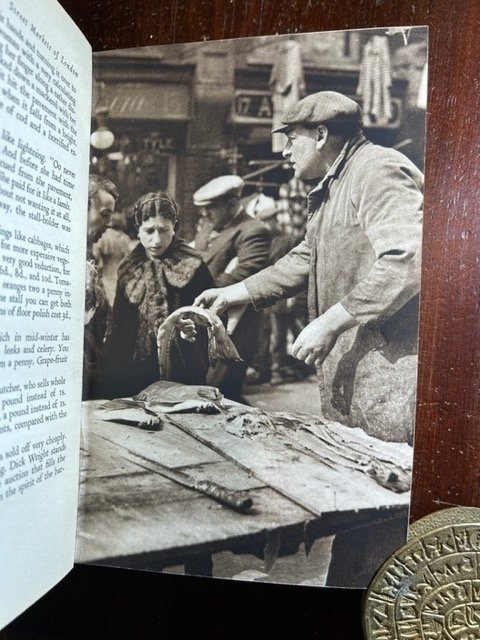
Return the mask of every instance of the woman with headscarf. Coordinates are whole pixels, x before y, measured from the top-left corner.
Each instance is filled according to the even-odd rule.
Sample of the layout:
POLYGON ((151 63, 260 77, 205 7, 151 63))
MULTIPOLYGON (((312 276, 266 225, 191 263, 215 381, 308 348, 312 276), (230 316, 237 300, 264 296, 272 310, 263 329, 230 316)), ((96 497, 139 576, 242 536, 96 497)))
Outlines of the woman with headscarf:
MULTIPOLYGON (((150 384, 160 379, 157 346, 158 329, 170 313, 183 306, 191 305, 197 295, 213 285, 213 280, 199 253, 176 235, 178 224, 177 205, 168 193, 159 191, 148 193, 137 200, 133 210, 134 221, 138 232, 139 243, 119 266, 116 293, 112 312, 110 329, 106 344, 107 358, 107 375, 106 385, 109 397, 134 395, 150 384)), ((204 384, 208 364, 206 335, 200 327, 197 342, 192 343, 178 336, 172 352, 172 368, 170 379, 187 384, 204 384)))

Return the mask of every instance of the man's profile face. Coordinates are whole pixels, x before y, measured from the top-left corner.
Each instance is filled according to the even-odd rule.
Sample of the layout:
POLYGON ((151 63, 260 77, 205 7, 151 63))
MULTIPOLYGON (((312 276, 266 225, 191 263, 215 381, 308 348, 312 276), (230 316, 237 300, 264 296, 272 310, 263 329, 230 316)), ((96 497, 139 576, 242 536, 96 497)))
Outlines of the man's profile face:
POLYGON ((323 179, 322 172, 322 162, 321 164, 322 151, 317 148, 317 128, 308 129, 299 125, 295 125, 286 131, 287 140, 286 145, 283 151, 283 157, 288 160, 294 171, 295 178, 306 180, 323 179))
POLYGON ((88 238, 91 243, 95 243, 102 235, 110 222, 111 216, 115 208, 115 198, 108 192, 102 189, 99 189, 91 201, 88 213, 88 238))
POLYGON ((224 199, 226 198, 218 198, 208 205, 204 206, 201 214, 209 220, 214 230, 219 230, 227 224, 235 215, 238 204, 235 198, 224 199))

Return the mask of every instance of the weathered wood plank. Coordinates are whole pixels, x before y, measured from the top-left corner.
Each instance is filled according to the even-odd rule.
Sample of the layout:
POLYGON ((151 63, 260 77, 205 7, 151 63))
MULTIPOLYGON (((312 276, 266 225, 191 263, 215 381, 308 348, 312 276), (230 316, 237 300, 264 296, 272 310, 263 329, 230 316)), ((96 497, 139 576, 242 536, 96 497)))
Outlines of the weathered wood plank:
MULTIPOLYGON (((90 478, 81 485, 81 510, 101 512, 107 504, 107 510, 111 504, 124 507, 131 503, 137 507, 154 502, 160 503, 193 499, 197 498, 200 494, 160 475, 140 467, 134 463, 128 463, 135 473, 122 476, 96 477, 90 478)), ((261 488, 265 485, 253 476, 238 468, 230 461, 181 468, 199 480, 210 480, 234 490, 245 491, 261 488)))
POLYGON ((182 415, 167 423, 161 431, 149 432, 130 426, 102 421, 89 407, 84 446, 90 447, 88 463, 94 471, 81 486, 76 559, 80 562, 100 562, 148 568, 160 568, 198 556, 204 556, 224 550, 246 550, 261 555, 267 540, 275 533, 285 549, 291 549, 305 540, 305 535, 317 537, 325 534, 322 525, 324 520, 328 530, 336 531, 378 516, 389 519, 389 512, 380 507, 405 504, 405 499, 384 489, 356 470, 346 469, 341 472, 320 462, 321 448, 312 453, 301 449, 306 444, 295 442, 295 430, 281 429, 260 438, 241 437, 225 431, 224 416, 182 415), (255 502, 250 514, 239 514, 196 492, 177 484, 158 474, 145 470, 128 458, 130 451, 145 458, 183 470, 198 479, 208 479, 232 489, 248 490, 255 502))
POLYGON ((133 473, 138 472, 138 468, 120 456, 118 447, 109 442, 97 434, 90 430, 85 430, 82 434, 80 465, 80 482, 91 481, 98 477, 109 476, 121 476, 133 473))
POLYGON ((138 554, 155 553, 167 564, 169 557, 176 560, 197 553, 211 553, 236 547, 240 544, 250 545, 256 536, 263 540, 266 532, 295 526, 303 533, 304 524, 312 515, 269 488, 251 489, 255 507, 251 515, 239 514, 199 494, 180 488, 169 493, 176 498, 169 502, 154 499, 153 482, 165 488, 169 480, 153 478, 151 474, 133 477, 136 484, 128 483, 129 501, 123 500, 127 485, 114 486, 115 478, 107 481, 104 495, 117 491, 118 500, 103 501, 101 514, 95 501, 99 497, 83 497, 83 505, 78 519, 76 562, 90 562, 138 554), (89 499, 92 509, 87 507, 89 499))
POLYGON ((87 446, 90 434, 96 434, 126 450, 131 450, 138 454, 172 467, 180 467, 189 465, 220 461, 224 458, 207 446, 203 446, 187 435, 182 433, 169 422, 165 422, 164 427, 159 431, 147 431, 134 426, 127 425, 101 420, 96 409, 97 403, 85 403, 82 428, 85 435, 87 446))
POLYGON ((238 437, 222 429, 222 418, 210 415, 208 420, 199 421, 196 416, 178 416, 174 419, 183 429, 202 442, 249 470, 271 487, 317 515, 330 512, 377 508, 395 505, 408 504, 409 494, 396 494, 378 485, 374 480, 359 472, 351 469, 337 470, 321 463, 316 456, 307 455, 291 441, 288 446, 273 434, 260 438, 238 437))

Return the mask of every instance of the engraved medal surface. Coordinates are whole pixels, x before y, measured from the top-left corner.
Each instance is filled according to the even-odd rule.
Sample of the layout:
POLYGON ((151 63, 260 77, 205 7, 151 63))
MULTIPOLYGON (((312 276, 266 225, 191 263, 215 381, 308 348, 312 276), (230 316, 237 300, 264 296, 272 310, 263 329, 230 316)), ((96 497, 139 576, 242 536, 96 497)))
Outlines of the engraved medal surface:
POLYGON ((410 527, 409 540, 384 563, 370 584, 365 595, 363 616, 365 637, 369 640, 480 640, 480 509, 458 507, 434 513, 419 520, 410 527))

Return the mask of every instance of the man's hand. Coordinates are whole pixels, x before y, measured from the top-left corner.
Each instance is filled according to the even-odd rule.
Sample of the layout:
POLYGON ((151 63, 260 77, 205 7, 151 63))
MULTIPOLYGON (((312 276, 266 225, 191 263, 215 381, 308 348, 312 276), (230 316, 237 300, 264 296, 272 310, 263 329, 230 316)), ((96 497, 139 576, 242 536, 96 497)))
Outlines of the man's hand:
POLYGON ((356 321, 345 309, 339 302, 318 318, 309 323, 299 334, 292 347, 292 355, 300 360, 304 361, 308 366, 313 364, 320 366, 332 349, 339 335, 344 331, 356 325, 356 321))
POLYGON ((202 252, 207 249, 210 236, 214 228, 214 224, 213 221, 206 217, 202 217, 197 227, 197 232, 194 241, 194 245, 197 250, 202 252))
POLYGON ((299 334, 292 347, 292 355, 300 360, 304 361, 308 366, 313 364, 320 366, 333 347, 337 339, 338 334, 330 330, 323 320, 323 315, 308 324, 299 334))
POLYGON ((218 316, 231 307, 248 304, 250 297, 246 288, 242 281, 231 285, 226 287, 215 289, 208 289, 198 296, 194 301, 194 305, 209 309, 218 316))
POLYGON ((250 297, 246 288, 242 281, 229 286, 217 289, 208 289, 198 296, 194 301, 194 305, 207 308, 215 314, 220 315, 228 309, 227 328, 227 333, 231 334, 234 330, 243 314, 246 304, 250 301, 250 297))

